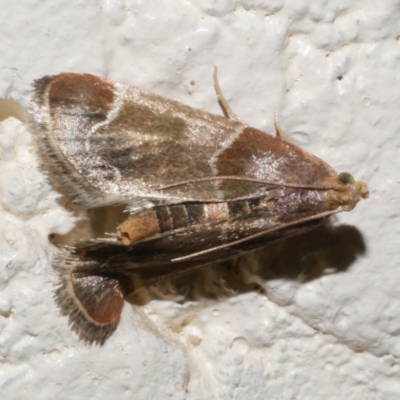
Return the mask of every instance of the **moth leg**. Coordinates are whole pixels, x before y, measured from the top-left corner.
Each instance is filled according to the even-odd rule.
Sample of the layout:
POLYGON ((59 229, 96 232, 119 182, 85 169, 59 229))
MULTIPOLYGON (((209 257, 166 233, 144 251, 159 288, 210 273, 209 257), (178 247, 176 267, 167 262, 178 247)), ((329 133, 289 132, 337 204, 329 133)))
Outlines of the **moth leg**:
POLYGON ((217 68, 218 67, 214 66, 213 78, 214 84, 214 89, 215 89, 218 100, 224 111, 228 117, 246 126, 248 126, 248 124, 243 121, 232 109, 227 101, 224 97, 218 81, 217 72, 218 74, 217 68))
POLYGON ((274 113, 274 122, 276 131, 276 135, 283 140, 290 142, 289 138, 287 136, 284 132, 280 125, 278 115, 277 113, 274 113))

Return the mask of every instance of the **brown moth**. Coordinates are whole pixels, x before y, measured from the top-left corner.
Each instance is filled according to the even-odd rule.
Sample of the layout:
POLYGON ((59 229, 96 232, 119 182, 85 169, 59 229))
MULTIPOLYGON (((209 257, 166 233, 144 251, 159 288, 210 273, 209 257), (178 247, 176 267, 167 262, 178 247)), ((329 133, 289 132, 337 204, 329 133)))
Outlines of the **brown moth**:
POLYGON ((215 82, 218 97, 230 118, 210 114, 142 90, 87 74, 64 73, 54 76, 46 76, 34 82, 32 116, 43 162, 49 172, 56 175, 59 183, 85 208, 125 204, 129 216, 118 226, 114 237, 77 243, 74 247, 60 250, 54 266, 60 275, 60 284, 56 292, 56 299, 63 315, 67 315, 74 330, 84 341, 102 343, 116 330, 125 298, 140 286, 187 273, 211 263, 228 259, 263 246, 272 241, 303 232, 319 224, 332 214, 353 209, 360 199, 369 197, 366 183, 356 182, 348 172, 338 174, 326 163, 280 137, 275 137, 245 125, 230 109, 215 82))

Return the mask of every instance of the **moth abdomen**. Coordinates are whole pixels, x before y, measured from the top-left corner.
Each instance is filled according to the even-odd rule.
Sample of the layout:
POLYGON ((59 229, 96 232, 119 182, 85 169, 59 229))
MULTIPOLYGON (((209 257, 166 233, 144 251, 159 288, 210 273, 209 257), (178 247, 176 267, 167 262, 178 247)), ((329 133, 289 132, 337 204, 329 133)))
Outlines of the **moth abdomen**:
POLYGON ((151 237, 155 235, 172 233, 181 230, 188 230, 196 226, 200 228, 209 225, 221 225, 225 222, 245 219, 251 215, 258 213, 264 213, 265 218, 268 214, 268 207, 262 199, 254 199, 250 200, 238 200, 229 202, 189 203, 155 207, 132 214, 128 219, 118 226, 117 233, 124 244, 129 245, 143 239, 151 237))

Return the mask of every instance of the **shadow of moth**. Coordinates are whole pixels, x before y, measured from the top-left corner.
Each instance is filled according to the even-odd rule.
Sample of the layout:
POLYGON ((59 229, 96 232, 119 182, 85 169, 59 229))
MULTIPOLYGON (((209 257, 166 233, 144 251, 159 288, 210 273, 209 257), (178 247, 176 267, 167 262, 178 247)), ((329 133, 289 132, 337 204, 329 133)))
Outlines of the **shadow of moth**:
POLYGON ((70 248, 61 249, 54 265, 60 276, 60 283, 56 291, 56 300, 63 315, 67 315, 73 329, 87 342, 103 343, 117 327, 125 298, 144 283, 148 284, 187 273, 211 263, 228 259, 263 246, 272 241, 303 232, 316 226, 332 214, 353 209, 359 199, 369 197, 366 183, 356 182, 348 172, 338 174, 323 161, 282 138, 272 136, 246 125, 235 116, 223 98, 216 81, 217 95, 231 118, 213 115, 142 90, 87 74, 64 73, 54 76, 47 76, 35 81, 31 110, 33 122, 43 163, 49 173, 55 174, 60 185, 85 208, 116 205, 126 205, 127 217, 116 229, 116 235, 107 239, 80 242, 70 248))

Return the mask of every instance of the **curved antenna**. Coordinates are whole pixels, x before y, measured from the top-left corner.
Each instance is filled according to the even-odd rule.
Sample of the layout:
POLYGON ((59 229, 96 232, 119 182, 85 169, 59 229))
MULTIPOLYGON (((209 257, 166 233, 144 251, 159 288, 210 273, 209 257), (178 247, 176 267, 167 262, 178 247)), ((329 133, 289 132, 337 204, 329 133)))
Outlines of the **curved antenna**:
POLYGON ((329 211, 310 217, 304 218, 293 223, 286 224, 282 226, 280 226, 262 231, 244 238, 233 241, 232 242, 217 246, 204 250, 184 256, 171 259, 171 262, 175 262, 187 260, 198 256, 214 252, 219 250, 237 245, 270 233, 293 226, 297 225, 301 223, 329 216, 338 212, 339 211, 329 211))
POLYGON ((152 189, 157 190, 165 190, 176 187, 195 183, 216 181, 227 180, 238 181, 255 183, 267 185, 289 187, 295 188, 310 189, 318 190, 335 189, 339 186, 335 185, 319 186, 311 185, 296 184, 264 180, 255 178, 242 177, 238 176, 212 176, 210 177, 197 178, 179 182, 174 183, 156 188, 157 187, 152 187, 152 189))

